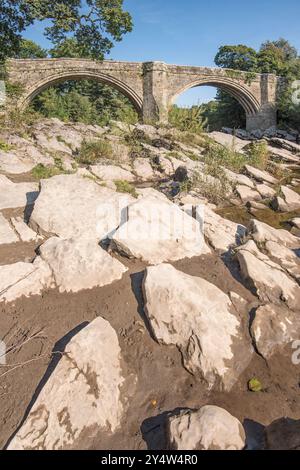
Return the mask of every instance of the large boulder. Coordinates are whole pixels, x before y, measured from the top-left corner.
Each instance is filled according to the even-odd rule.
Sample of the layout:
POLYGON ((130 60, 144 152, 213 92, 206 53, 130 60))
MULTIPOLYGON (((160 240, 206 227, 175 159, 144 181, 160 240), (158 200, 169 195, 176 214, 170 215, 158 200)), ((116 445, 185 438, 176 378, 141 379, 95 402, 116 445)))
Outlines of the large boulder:
POLYGON ((36 144, 40 147, 45 151, 55 153, 63 153, 72 156, 72 150, 70 146, 64 140, 60 135, 54 135, 54 129, 51 131, 43 129, 42 131, 33 131, 33 134, 36 144))
POLYGON ((241 274, 244 280, 263 302, 271 302, 278 304, 285 302, 288 307, 294 309, 299 308, 300 302, 300 287, 293 279, 288 276, 282 268, 259 250, 253 240, 249 240, 246 244, 238 248, 237 257, 240 266, 241 274))
MULTIPOLYGON (((44 450, 75 449, 82 448, 81 439, 90 440, 100 427, 108 433, 114 432, 118 428, 123 411, 120 388, 123 382, 120 360, 120 349, 116 333, 107 321, 99 317, 74 336, 68 344, 62 357, 38 396, 24 423, 8 445, 8 450, 44 450)), ((89 444, 85 443, 85 448, 89 444)))
POLYGON ((239 245, 246 232, 246 228, 242 224, 237 224, 229 220, 223 218, 217 214, 206 205, 204 208, 204 232, 205 236, 214 249, 224 252, 237 245, 239 245))
POLYGON ((98 245, 97 241, 93 239, 81 238, 75 238, 64 240, 56 237, 52 237, 45 242, 40 248, 41 257, 47 262, 51 269, 57 286, 60 292, 77 292, 83 289, 90 289, 94 287, 100 287, 111 283, 116 280, 119 280, 127 269, 117 260, 113 258, 103 249, 98 245))
POLYGON ((34 183, 14 183, 4 175, 0 175, 0 210, 4 209, 13 208, 23 208, 34 203, 39 193, 38 190, 38 184, 34 183))
POLYGON ((276 192, 274 189, 269 186, 265 184, 258 184, 256 187, 257 190, 263 199, 267 199, 271 198, 275 196, 276 192))
POLYGON ((255 241, 260 244, 264 244, 268 241, 272 241, 291 248, 300 248, 300 239, 292 234, 286 230, 282 229, 276 229, 270 226, 263 222, 253 219, 249 222, 248 232, 255 241))
POLYGON ((168 416, 166 429, 170 449, 183 451, 188 450, 192 451, 197 450, 242 450, 245 446, 245 432, 242 425, 239 420, 223 409, 217 406, 207 405, 196 411, 188 410, 183 411, 176 415, 168 416))
POLYGON ((166 261, 173 261, 185 258, 189 258, 210 253, 210 250, 204 241, 204 237, 199 222, 194 219, 181 210, 178 206, 170 202, 162 196, 160 197, 149 195, 128 206, 128 218, 127 222, 120 226, 113 237, 112 244, 113 248, 131 258, 140 258, 151 264, 157 264, 166 261))
POLYGON ((30 165, 36 165, 40 163, 46 166, 54 164, 54 158, 46 151, 40 151, 36 145, 33 140, 28 140, 15 134, 9 134, 8 141, 14 148, 13 152, 20 160, 26 164, 30 163, 30 165))
POLYGON ((300 195, 291 189, 285 186, 281 186, 280 193, 280 195, 275 197, 272 202, 273 207, 277 210, 283 212, 288 212, 295 211, 299 209, 300 209, 300 195))
POLYGON ((290 163, 300 163, 300 158, 294 154, 292 152, 285 149, 281 149, 270 146, 268 146, 268 150, 270 153, 273 159, 278 159, 276 160, 284 161, 290 163))
POLYGON ((257 191, 248 187, 248 186, 241 185, 237 185, 236 188, 235 188, 238 195, 242 201, 243 203, 247 203, 249 201, 259 201, 262 199, 260 193, 257 191))
POLYGON ((280 265, 293 277, 300 283, 300 259, 295 252, 295 250, 292 250, 278 243, 272 241, 268 241, 265 245, 265 249, 268 254, 274 261, 280 265))
POLYGON ((264 358, 268 359, 276 352, 281 350, 291 342, 298 339, 300 336, 300 320, 299 313, 294 312, 289 309, 271 304, 267 304, 258 308, 256 311, 254 320, 251 326, 251 333, 257 349, 264 358))
POLYGON ((13 264, 0 266, 0 302, 3 301, 10 302, 15 300, 20 297, 24 296, 28 297, 34 295, 40 295, 44 289, 53 287, 53 276, 48 264, 39 257, 37 257, 33 263, 18 262, 13 264))
POLYGON ((271 144, 277 147, 285 149, 293 153, 300 153, 300 145, 296 143, 288 141, 282 138, 279 138, 275 137, 270 140, 271 144))
POLYGON ((128 194, 121 194, 100 185, 89 178, 83 177, 76 175, 59 175, 46 180, 41 180, 41 191, 36 203, 29 222, 40 231, 59 236, 63 238, 70 238, 83 235, 89 238, 93 238, 99 240, 109 236, 120 224, 124 220, 123 213, 127 205, 134 201, 134 198, 128 194))
POLYGON ((191 373, 204 378, 211 389, 215 385, 230 390, 242 371, 246 368, 251 358, 252 350, 248 336, 244 331, 241 319, 229 297, 214 285, 201 278, 191 276, 177 270, 169 264, 162 264, 157 266, 147 268, 143 286, 145 302, 145 311, 155 337, 159 343, 168 345, 172 344, 177 346, 181 352, 185 368, 191 373))

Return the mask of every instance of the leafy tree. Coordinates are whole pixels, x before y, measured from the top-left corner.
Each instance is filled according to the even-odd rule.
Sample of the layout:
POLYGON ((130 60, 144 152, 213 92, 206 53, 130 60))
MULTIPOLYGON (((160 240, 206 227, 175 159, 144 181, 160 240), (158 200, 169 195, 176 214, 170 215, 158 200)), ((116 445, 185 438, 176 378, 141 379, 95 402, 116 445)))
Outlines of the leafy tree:
POLYGON ((85 52, 86 52, 84 47, 80 46, 75 38, 66 38, 66 39, 53 48, 49 51, 51 57, 55 58, 59 58, 66 57, 70 58, 85 57, 85 52))
POLYGON ((58 46, 70 37, 75 39, 82 54, 86 57, 101 59, 113 48, 113 41, 120 41, 124 34, 132 30, 132 20, 130 14, 123 10, 123 0, 6 0, 2 1, 0 7, 0 60, 10 56, 14 56, 20 52, 22 39, 21 34, 28 26, 36 21, 48 20, 50 24, 45 30, 45 35, 54 45, 58 46))
POLYGON ((35 98, 32 104, 33 109, 46 117, 56 117, 60 119, 93 124, 106 125, 111 120, 119 120, 134 123, 138 121, 138 116, 131 103, 126 97, 110 86, 91 80, 79 80, 77 81, 67 81, 58 85, 49 88, 35 98))
POLYGON ((20 44, 19 51, 14 56, 14 58, 23 59, 47 58, 47 50, 46 50, 42 48, 37 44, 33 41, 25 39, 22 39, 20 44))
MULTIPOLYGON (((288 86, 282 95, 279 105, 279 117, 282 126, 292 126, 300 129, 299 106, 292 102, 292 81, 300 79, 300 60, 296 49, 286 40, 281 37, 278 41, 267 41, 262 44, 258 52, 253 49, 243 45, 233 46, 222 46, 216 56, 215 61, 216 65, 226 68, 230 68, 249 72, 266 73, 272 73, 287 78, 288 86)), ((214 109, 214 114, 211 106, 207 111, 209 125, 218 125, 221 127, 225 125, 232 127, 244 127, 245 123, 245 113, 241 111, 241 106, 232 98, 222 91, 219 91, 217 98, 218 105, 214 109)))
POLYGON ((31 11, 29 2, 21 0, 2 0, 0 4, 0 61, 3 61, 7 57, 12 57, 19 53, 22 39, 21 32, 34 21, 31 11))
POLYGON ((222 91, 223 90, 218 90, 216 100, 210 102, 202 105, 202 112, 203 118, 205 118, 208 124, 208 128, 210 131, 219 130, 223 127, 238 128, 244 128, 246 124, 246 119, 245 112, 242 106, 238 103, 236 99, 232 97, 227 93, 222 91))
POLYGON ((283 38, 278 39, 280 40, 272 41, 267 41, 262 44, 260 48, 260 52, 262 52, 270 49, 272 50, 277 49, 282 52, 282 56, 284 61, 289 61, 297 58, 298 57, 298 53, 296 48, 289 43, 290 42, 283 38))
POLYGON ((202 115, 202 110, 201 106, 194 106, 190 108, 185 108, 174 105, 171 109, 169 115, 169 120, 172 125, 182 131, 190 132, 195 133, 201 133, 205 129, 206 123, 202 115))
POLYGON ((215 58, 216 65, 223 68, 227 68, 240 70, 245 71, 252 71, 256 70, 257 54, 255 50, 251 48, 244 45, 231 46, 228 45, 220 47, 220 48, 215 58))

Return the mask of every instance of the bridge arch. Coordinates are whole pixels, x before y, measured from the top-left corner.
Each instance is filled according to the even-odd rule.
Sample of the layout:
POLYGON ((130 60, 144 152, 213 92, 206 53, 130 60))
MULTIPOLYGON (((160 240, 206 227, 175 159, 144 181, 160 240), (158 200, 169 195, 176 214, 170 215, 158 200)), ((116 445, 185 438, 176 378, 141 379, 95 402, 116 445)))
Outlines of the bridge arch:
POLYGON ((170 108, 177 98, 179 96, 186 91, 192 88, 203 86, 212 86, 220 89, 226 92, 230 95, 234 97, 241 105, 245 111, 246 116, 255 116, 259 111, 261 107, 260 103, 248 87, 238 82, 226 77, 212 77, 200 78, 187 83, 178 88, 174 94, 169 98, 170 108))
POLYGON ((82 79, 89 80, 94 80, 111 86, 126 96, 131 102, 138 114, 142 115, 143 102, 142 98, 127 84, 119 79, 108 74, 97 71, 85 71, 82 70, 78 71, 70 71, 55 73, 51 75, 48 75, 42 79, 34 83, 28 88, 26 90, 25 94, 19 99, 19 107, 24 110, 36 96, 49 87, 69 80, 78 80, 82 79))

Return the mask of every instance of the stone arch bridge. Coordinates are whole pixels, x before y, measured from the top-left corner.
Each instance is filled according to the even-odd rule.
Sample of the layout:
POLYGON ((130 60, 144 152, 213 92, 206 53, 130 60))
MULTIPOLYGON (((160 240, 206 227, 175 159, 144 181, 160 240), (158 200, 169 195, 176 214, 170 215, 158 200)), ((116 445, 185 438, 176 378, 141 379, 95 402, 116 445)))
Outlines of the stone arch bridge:
POLYGON ((178 95, 191 88, 203 85, 215 86, 227 92, 237 99, 244 109, 246 114, 248 130, 259 129, 264 130, 272 126, 276 126, 277 116, 277 102, 283 80, 271 74, 249 74, 232 70, 216 68, 170 65, 160 62, 149 62, 141 63, 110 61, 95 61, 87 59, 63 59, 11 59, 7 61, 7 78, 10 83, 19 84, 22 93, 18 98, 17 104, 21 109, 27 106, 34 97, 49 86, 68 80, 81 79, 94 79, 113 86, 129 98, 144 122, 159 122, 166 123, 168 119, 168 111, 178 95))

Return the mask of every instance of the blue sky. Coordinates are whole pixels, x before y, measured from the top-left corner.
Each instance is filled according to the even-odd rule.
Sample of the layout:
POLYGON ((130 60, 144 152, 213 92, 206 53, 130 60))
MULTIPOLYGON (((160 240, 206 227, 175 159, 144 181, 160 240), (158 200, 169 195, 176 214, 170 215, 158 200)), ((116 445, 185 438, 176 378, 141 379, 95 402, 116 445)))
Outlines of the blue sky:
MULTIPOLYGON (((159 60, 176 64, 213 66, 216 53, 219 47, 225 44, 245 44, 257 49, 267 39, 273 40, 283 37, 289 40, 300 51, 300 0, 286 0, 282 2, 275 0, 204 0, 125 0, 124 4, 126 9, 132 14, 134 22, 134 31, 124 37, 122 42, 117 44, 108 57, 117 60, 141 61, 159 60)), ((215 95, 215 88, 199 87, 182 94, 177 102, 183 105, 188 105, 199 102, 207 101, 215 95)), ((43 36, 42 25, 36 25, 27 30, 25 37, 35 40, 44 47, 51 46, 43 36)))

